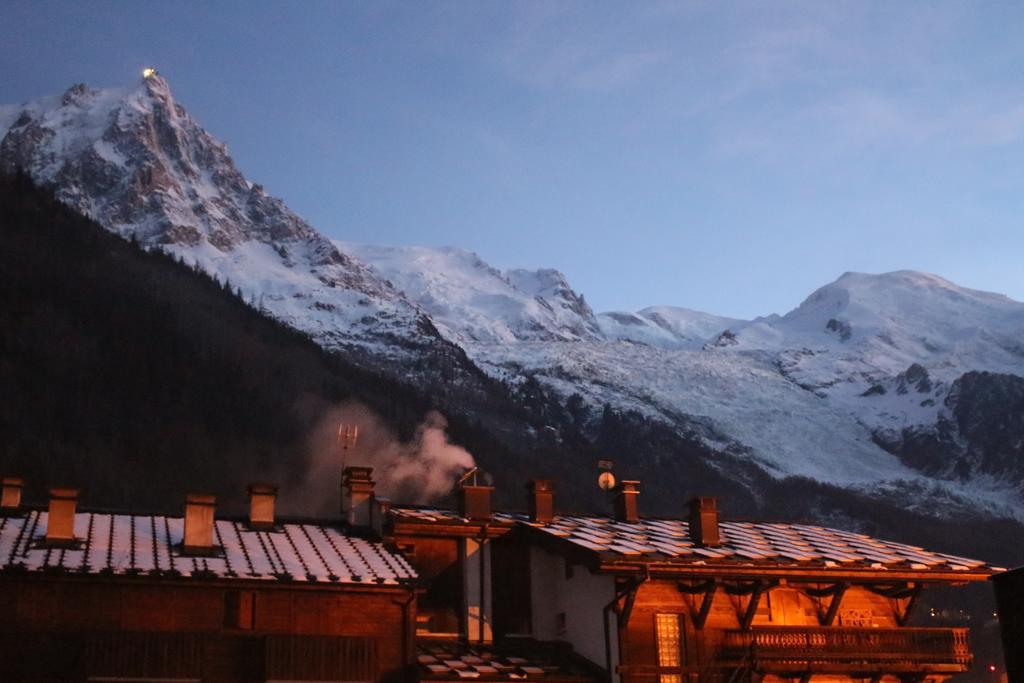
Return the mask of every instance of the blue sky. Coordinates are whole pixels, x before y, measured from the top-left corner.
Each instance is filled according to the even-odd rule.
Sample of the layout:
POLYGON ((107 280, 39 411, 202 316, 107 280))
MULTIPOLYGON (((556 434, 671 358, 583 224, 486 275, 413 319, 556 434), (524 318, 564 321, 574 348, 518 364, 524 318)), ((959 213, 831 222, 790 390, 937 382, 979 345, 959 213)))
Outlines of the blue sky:
POLYGON ((0 28, 0 102, 11 103, 61 91, 76 81, 101 86, 130 84, 144 65, 156 65, 193 116, 228 145, 241 169, 330 236, 353 241, 462 246, 500 267, 557 266, 598 311, 673 304, 741 317, 785 311, 846 270, 877 272, 908 268, 934 272, 966 286, 1024 297, 1024 4, 1015 2, 710 2, 674 3, 583 2, 465 3, 423 2, 56 3, 4 0, 0 28))

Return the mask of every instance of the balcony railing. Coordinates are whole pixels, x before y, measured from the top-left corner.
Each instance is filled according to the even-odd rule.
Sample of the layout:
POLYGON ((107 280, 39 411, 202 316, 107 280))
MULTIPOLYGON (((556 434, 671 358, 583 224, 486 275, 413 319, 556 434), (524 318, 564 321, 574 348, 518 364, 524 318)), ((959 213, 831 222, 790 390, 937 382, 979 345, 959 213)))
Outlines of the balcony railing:
POLYGON ((784 626, 780 627, 755 627, 747 631, 726 631, 722 654, 724 659, 742 661, 755 668, 770 670, 806 670, 810 669, 915 671, 919 670, 950 671, 965 671, 971 660, 967 629, 935 628, 861 628, 784 626))

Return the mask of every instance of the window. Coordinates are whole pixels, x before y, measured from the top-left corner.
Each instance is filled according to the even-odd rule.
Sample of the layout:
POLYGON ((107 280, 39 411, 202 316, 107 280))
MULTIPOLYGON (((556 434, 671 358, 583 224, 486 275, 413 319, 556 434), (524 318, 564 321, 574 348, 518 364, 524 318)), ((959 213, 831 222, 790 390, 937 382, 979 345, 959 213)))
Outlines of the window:
MULTIPOLYGON (((656 637, 658 653, 658 663, 660 667, 679 668, 681 664, 681 643, 679 614, 655 614, 656 637)), ((681 673, 661 673, 659 677, 659 683, 681 683, 682 679, 681 673)))

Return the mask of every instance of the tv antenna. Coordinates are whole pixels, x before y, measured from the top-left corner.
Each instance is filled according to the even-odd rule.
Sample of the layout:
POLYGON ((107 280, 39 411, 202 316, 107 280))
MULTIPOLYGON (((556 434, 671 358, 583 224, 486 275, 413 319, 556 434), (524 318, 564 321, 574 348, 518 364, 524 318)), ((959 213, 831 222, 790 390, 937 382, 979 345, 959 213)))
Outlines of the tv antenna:
POLYGON ((479 467, 475 466, 464 472, 455 484, 456 488, 462 485, 472 478, 472 485, 474 486, 478 484, 478 477, 480 473, 479 467))
POLYGON ((354 450, 358 440, 359 428, 357 424, 348 424, 343 422, 338 425, 336 440, 336 448, 338 449, 343 469, 347 458, 346 457, 349 450, 354 450))
POLYGON ((479 486, 481 479, 484 486, 492 486, 494 481, 493 475, 481 469, 477 466, 473 466, 464 472, 454 484, 452 491, 457 490, 467 482, 471 480, 470 486, 479 486))

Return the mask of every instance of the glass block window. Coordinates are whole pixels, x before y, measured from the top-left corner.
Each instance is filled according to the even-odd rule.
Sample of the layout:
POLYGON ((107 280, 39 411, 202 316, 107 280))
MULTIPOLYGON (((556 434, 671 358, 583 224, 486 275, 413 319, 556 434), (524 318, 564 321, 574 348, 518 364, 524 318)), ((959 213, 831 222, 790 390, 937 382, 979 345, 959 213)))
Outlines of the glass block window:
MULTIPOLYGON (((681 647, 679 614, 655 614, 656 639, 658 652, 658 663, 660 667, 681 667, 681 647)), ((682 683, 681 673, 667 674, 662 672, 659 676, 659 683, 682 683)))

